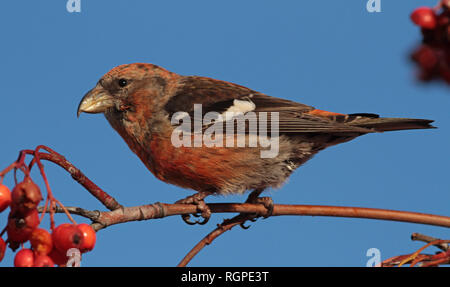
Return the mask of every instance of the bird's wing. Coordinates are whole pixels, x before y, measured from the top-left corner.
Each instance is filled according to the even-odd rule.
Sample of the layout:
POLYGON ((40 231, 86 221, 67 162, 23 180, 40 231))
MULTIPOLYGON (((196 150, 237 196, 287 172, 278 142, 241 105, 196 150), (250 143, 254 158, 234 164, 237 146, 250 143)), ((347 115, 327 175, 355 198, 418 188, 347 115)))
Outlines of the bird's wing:
POLYGON ((310 106, 287 100, 266 95, 236 84, 204 77, 190 76, 182 79, 178 89, 173 97, 169 100, 165 106, 165 110, 169 115, 169 120, 176 112, 184 112, 194 119, 194 104, 201 104, 201 109, 202 117, 209 112, 216 112, 222 115, 227 119, 225 114, 227 111, 247 113, 248 112, 254 112, 258 117, 265 111, 269 125, 273 116, 277 113, 278 117, 279 133, 304 133, 317 132, 330 133, 351 132, 364 133, 373 132, 373 130, 352 125, 347 124, 348 115, 332 113, 317 110, 310 106))

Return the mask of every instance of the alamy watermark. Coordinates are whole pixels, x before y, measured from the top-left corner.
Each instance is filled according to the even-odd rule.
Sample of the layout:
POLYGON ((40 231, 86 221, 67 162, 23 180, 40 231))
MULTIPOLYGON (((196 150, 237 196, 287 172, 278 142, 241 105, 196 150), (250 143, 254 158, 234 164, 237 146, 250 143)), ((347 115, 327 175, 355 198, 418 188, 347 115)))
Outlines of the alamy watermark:
POLYGON ((67 250, 66 255, 68 259, 67 264, 66 262, 66 267, 80 267, 81 265, 81 253, 79 249, 73 248, 71 248, 67 250))
POLYGON ((366 8, 369 13, 377 12, 381 12, 381 0, 368 0, 367 5, 366 3, 366 8))
POLYGON ((68 0, 66 4, 66 8, 69 13, 73 13, 75 12, 80 13, 81 11, 81 0, 68 0))
MULTIPOLYGON (((81 11, 81 0, 68 0, 66 4, 66 8, 69 13, 73 13, 75 12, 80 13, 81 11)), ((376 12, 381 12, 381 0, 368 0, 366 4, 366 7, 367 11, 371 13, 376 12)))
POLYGON ((379 249, 377 248, 371 248, 366 251, 366 256, 369 257, 370 257, 366 264, 366 267, 380 267, 381 265, 381 253, 379 249))
POLYGON ((194 104, 194 119, 186 112, 176 112, 171 119, 171 124, 177 127, 172 131, 171 141, 173 146, 176 147, 238 147, 261 148, 260 154, 261 158, 273 158, 277 156, 279 151, 279 112, 260 112, 257 114, 252 111, 255 105, 251 102, 235 100, 234 105, 228 110, 221 114, 215 111, 209 112, 203 115, 201 104, 194 104), (232 107, 239 107, 240 111, 233 111, 232 107), (251 111, 244 112, 246 109, 251 111))

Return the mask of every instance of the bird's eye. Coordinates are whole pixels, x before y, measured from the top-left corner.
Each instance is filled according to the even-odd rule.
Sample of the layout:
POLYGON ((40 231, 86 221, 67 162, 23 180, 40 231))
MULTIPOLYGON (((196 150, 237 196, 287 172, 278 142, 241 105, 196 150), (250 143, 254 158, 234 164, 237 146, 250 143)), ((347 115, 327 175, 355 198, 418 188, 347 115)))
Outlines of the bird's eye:
POLYGON ((129 82, 125 79, 120 79, 119 78, 118 83, 120 87, 125 87, 128 83, 129 82))

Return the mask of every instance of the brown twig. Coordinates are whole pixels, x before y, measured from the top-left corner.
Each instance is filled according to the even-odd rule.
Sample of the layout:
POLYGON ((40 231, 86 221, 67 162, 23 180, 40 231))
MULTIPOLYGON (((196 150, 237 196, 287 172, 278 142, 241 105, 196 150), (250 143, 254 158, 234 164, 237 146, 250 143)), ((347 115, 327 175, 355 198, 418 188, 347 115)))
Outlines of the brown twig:
MULTIPOLYGON (((344 217, 377 219, 436 225, 446 227, 450 227, 450 217, 411 212, 352 207, 321 206, 307 205, 279 205, 274 205, 273 216, 291 215, 306 216, 321 216, 344 217)), ((78 208, 68 208, 68 211, 88 218, 93 221, 92 227, 97 231, 111 225, 132 221, 146 220, 166 217, 169 216, 195 213, 197 210, 197 205, 155 203, 155 204, 130 207, 124 207, 110 212, 88 211, 78 208)), ((200 252, 205 246, 210 244, 215 239, 238 224, 242 224, 248 219, 248 215, 255 214, 263 214, 266 209, 263 205, 259 204, 241 203, 216 203, 208 205, 212 213, 240 213, 239 215, 231 219, 226 220, 214 230, 201 240, 183 259, 178 266, 186 266, 194 256, 200 252)))
MULTIPOLYGON (((320 206, 308 205, 278 205, 274 205, 273 216, 291 215, 308 216, 324 216, 362 218, 390 220, 435 225, 446 227, 450 227, 450 217, 441 216, 411 212, 351 207, 320 206)), ((77 207, 66 207, 69 212, 88 218, 93 221, 93 228, 98 231, 111 225, 132 221, 146 220, 166 217, 170 216, 195 213, 197 209, 197 205, 171 204, 156 203, 154 204, 131 207, 125 207, 112 211, 105 212, 85 210, 77 207)), ((179 264, 179 266, 184 266, 202 249, 209 244, 220 235, 248 219, 246 215, 258 213, 261 214, 265 211, 265 207, 259 204, 241 203, 216 203, 208 205, 212 213, 242 213, 231 219, 227 220, 204 238, 191 250, 179 264)), ((56 210, 56 212, 64 212, 61 210, 56 210)))
MULTIPOLYGON (((275 205, 274 209, 273 216, 280 215, 301 215, 324 216, 347 217, 365 218, 391 220, 418 223, 422 223, 435 225, 439 222, 440 224, 444 223, 446 227, 450 227, 448 224, 449 217, 436 218, 435 215, 429 215, 425 214, 399 211, 376 209, 349 207, 321 206, 289 206, 285 212, 285 214, 276 209, 282 209, 286 206, 275 205), (295 209, 300 212, 297 214, 288 214, 295 209)), ((248 214, 242 213, 231 219, 227 219, 213 231, 206 236, 196 245, 191 249, 178 265, 178 267, 185 267, 205 246, 210 244, 215 239, 238 224, 243 225, 248 218, 248 214)), ((435 261, 430 262, 430 267, 433 262, 437 264, 441 264, 446 262, 446 259, 439 258, 435 261)), ((441 241, 433 243, 439 244, 445 244, 441 241)))
MULTIPOLYGON (((68 207, 52 205, 39 207, 41 212, 66 212, 79 215, 91 219, 93 228, 97 231, 112 225, 126 222, 153 219, 176 215, 193 214, 197 212, 197 206, 184 204, 167 204, 159 203, 130 207, 123 207, 111 196, 105 192, 84 175, 81 171, 59 154, 46 146, 40 146, 33 150, 24 150, 20 152, 19 159, 0 173, 0 181, 9 170, 21 169, 27 175, 36 162, 42 170, 40 160, 45 160, 55 163, 64 169, 79 183, 104 205, 109 211, 91 211, 76 207, 68 207), (28 167, 24 164, 26 154, 35 156, 28 167), (47 152, 38 152, 42 148, 47 152)), ((276 204, 273 210, 272 216, 296 215, 301 216, 321 216, 363 218, 396 221, 450 227, 450 217, 421 213, 369 208, 310 205, 288 205, 276 204)), ((240 203, 216 203, 208 205, 212 213, 241 213, 231 219, 226 220, 196 245, 180 263, 180 266, 186 265, 200 250, 226 231, 239 224, 243 224, 247 219, 251 218, 250 214, 264 214, 267 210, 262 204, 240 203)))
MULTIPOLYGON (((81 216, 89 219, 94 222, 96 221, 96 220, 99 216, 101 212, 96 210, 93 211, 84 209, 79 207, 68 207, 66 206, 65 208, 69 213, 81 216)), ((56 213, 65 213, 65 211, 59 206, 54 206, 52 210, 56 213)), ((51 212, 49 210, 45 210, 45 206, 40 206, 37 208, 38 212, 42 212, 44 211, 47 213, 51 212)))
MULTIPOLYGON (((87 177, 77 168, 71 163, 63 156, 49 148, 44 146, 40 146, 37 148, 41 148, 47 151, 48 153, 37 152, 36 155, 42 160, 49 161, 56 164, 61 167, 69 173, 75 181, 76 181, 81 185, 104 205, 108 210, 114 210, 119 208, 122 206, 111 196, 105 192, 87 177)), ((33 155, 36 153, 32 150, 24 150, 20 153, 23 153, 33 155)), ((35 157, 30 164, 30 168, 36 160, 35 157)))
MULTIPOLYGON (((172 204, 153 204, 134 207, 124 207, 118 203, 115 199, 100 188, 87 177, 77 168, 60 154, 45 146, 40 146, 35 150, 22 150, 19 157, 23 162, 25 154, 38 155, 38 159, 50 161, 58 165, 68 172, 79 183, 103 204, 111 212, 102 212, 97 221, 102 223, 106 226, 122 222, 158 218, 172 215, 189 214, 196 212, 196 205, 172 204), (47 153, 37 151, 43 148, 47 153)), ((399 221, 441 226, 450 227, 450 217, 419 213, 381 209, 364 208, 356 207, 343 207, 311 205, 275 205, 273 213, 273 216, 286 215, 300 215, 366 218, 399 221)), ((222 213, 226 212, 235 213, 251 213, 264 214, 266 210, 263 205, 257 204, 221 203, 223 204, 210 204, 208 205, 213 213, 222 213)), ((35 157, 30 164, 30 169, 36 160, 35 157)), ((3 171, 0 176, 5 173, 3 171)))
POLYGON ((218 224, 216 229, 211 232, 206 236, 190 250, 188 254, 181 260, 177 267, 185 267, 204 247, 212 243, 212 241, 227 231, 232 229, 235 225, 241 225, 245 223, 245 221, 249 219, 249 215, 242 213, 230 219, 225 219, 222 224, 218 224))
MULTIPOLYGON (((450 242, 450 241, 446 240, 437 240, 430 242, 422 247, 407 258, 402 261, 398 266, 400 267, 404 264, 408 262, 412 262, 410 263, 410 267, 413 267, 418 263, 425 260, 425 259, 417 257, 419 256, 422 251, 429 247, 429 246, 441 244, 450 242)), ((431 257, 426 259, 433 261, 433 255, 428 255, 431 257)), ((439 258, 439 260, 441 259, 443 258, 439 258)))
MULTIPOLYGON (((293 205, 275 204, 272 216, 284 216, 288 215, 299 216, 318 216, 339 217, 360 218, 384 220, 397 221, 439 226, 446 227, 450 227, 450 217, 428 214, 412 212, 370 208, 350 207, 332 206, 310 205, 293 205)), ((161 218, 169 216, 188 214, 194 214, 197 210, 197 205, 156 203, 152 204, 130 207, 123 207, 113 211, 97 212, 95 219, 80 212, 81 208, 77 208, 78 211, 73 212, 76 207, 68 208, 69 212, 86 217, 101 225, 101 229, 111 225, 132 221, 147 220, 161 218)), ((263 214, 266 210, 264 206, 260 204, 242 203, 212 203, 208 205, 212 213, 230 213, 263 214)))
MULTIPOLYGON (((427 243, 429 243, 440 239, 436 238, 422 234, 418 233, 413 233, 411 236, 411 240, 415 241, 419 241, 427 243)), ((438 248, 444 251, 450 250, 450 247, 448 243, 443 243, 435 245, 438 248)))
POLYGON ((415 241, 422 241, 428 243, 413 253, 404 255, 397 256, 387 259, 382 262, 381 266, 386 267, 391 267, 396 266, 401 267, 404 265, 409 264, 410 267, 418 266, 425 267, 437 266, 450 263, 450 249, 445 250, 436 254, 422 254, 421 252, 430 246, 434 246, 438 248, 443 249, 447 246, 450 240, 443 240, 434 238, 430 236, 425 235, 418 233, 412 233, 411 239, 415 241))

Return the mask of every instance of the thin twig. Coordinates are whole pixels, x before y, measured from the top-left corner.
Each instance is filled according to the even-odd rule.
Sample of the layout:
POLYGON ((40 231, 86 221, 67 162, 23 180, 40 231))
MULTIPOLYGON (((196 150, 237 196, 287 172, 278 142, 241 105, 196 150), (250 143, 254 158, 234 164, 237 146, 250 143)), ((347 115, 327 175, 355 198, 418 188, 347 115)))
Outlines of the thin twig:
MULTIPOLYGON (((415 241, 419 241, 427 243, 429 243, 440 239, 436 238, 426 235, 418 233, 413 233, 411 236, 411 240, 415 241)), ((445 243, 440 244, 434 245, 438 248, 444 251, 446 251, 450 249, 449 244, 445 243)))
MULTIPOLYGON (((297 216, 316 216, 339 217, 360 218, 384 220, 406 222, 446 227, 450 227, 450 217, 421 213, 380 209, 353 207, 330 206, 308 205, 293 205, 275 204, 272 216, 284 216, 288 215, 297 216)), ((98 217, 94 219, 79 212, 73 212, 74 213, 88 218, 102 225, 101 229, 111 225, 125 222, 155 219, 170 216, 196 213, 197 209, 197 205, 181 204, 177 204, 155 203, 153 204, 129 207, 125 207, 112 211, 108 211, 98 212, 98 217)), ((262 214, 266 210, 264 206, 260 204, 244 203, 212 203, 207 205, 210 209, 212 213, 231 213, 262 214)), ((67 209, 72 213, 73 209, 67 209)))
POLYGON ((405 263, 411 260, 412 260, 410 267, 413 267, 423 259, 417 258, 416 258, 421 252, 430 246, 439 244, 446 243, 450 242, 450 241, 446 240, 437 240, 429 243, 422 247, 411 255, 411 256, 407 258, 398 265, 400 267, 405 263))
MULTIPOLYGON (((97 221, 96 220, 99 216, 101 212, 96 210, 93 211, 84 209, 79 207, 68 207, 66 206, 65 208, 69 213, 81 216, 89 219, 93 221, 97 221)), ((65 213, 64 209, 63 209, 59 206, 56 205, 53 209, 55 213, 65 213)), ((49 213, 51 211, 45 209, 45 206, 40 206, 37 208, 38 212, 42 212, 45 210, 46 213, 49 213)))
MULTIPOLYGON (((43 170, 40 160, 45 160, 55 163, 64 169, 79 183, 105 206, 109 211, 91 211, 76 207, 65 207, 56 205, 56 201, 52 201, 48 209, 44 206, 38 208, 42 212, 49 212, 51 216, 55 212, 60 213, 65 212, 71 214, 75 214, 91 219, 93 228, 97 231, 112 225, 126 222, 153 219, 176 215, 193 214, 197 213, 197 206, 184 204, 167 204, 159 203, 130 207, 123 207, 111 196, 96 185, 77 168, 60 154, 45 146, 39 146, 34 150, 22 150, 19 155, 19 159, 0 173, 0 182, 6 173, 13 169, 20 169, 27 175, 35 163, 43 170), (27 154, 35 156, 27 167, 24 162, 27 154), (44 150, 47 152, 39 152, 39 148, 44 150)), ((294 215, 299 216, 321 216, 342 217, 374 219, 396 221, 450 227, 450 217, 421 213, 369 208, 310 205, 288 205, 276 204, 273 209, 272 216, 294 215)), ((180 263, 181 267, 185 265, 203 248, 226 231, 237 225, 242 224, 254 214, 264 214, 267 210, 262 204, 240 203, 214 203, 208 205, 212 213, 241 213, 231 219, 226 220, 196 245, 180 263)))
POLYGON ((382 262, 381 266, 388 267, 396 266, 401 267, 404 265, 409 264, 410 267, 418 266, 425 267, 433 266, 437 266, 450 263, 450 250, 440 252, 436 254, 423 254, 422 251, 431 246, 439 247, 450 242, 450 240, 444 240, 438 239, 430 240, 434 238, 432 237, 416 233, 412 235, 412 240, 416 239, 419 241, 429 242, 424 246, 419 249, 413 253, 404 255, 395 256, 391 258, 387 259, 382 262))
MULTIPOLYGON (((63 156, 47 147, 39 146, 50 153, 46 153, 38 152, 37 154, 40 159, 43 160, 49 161, 56 164, 61 167, 69 173, 75 181, 77 181, 81 185, 104 205, 108 210, 114 210, 119 208, 122 206, 111 196, 105 192, 87 177, 77 168, 71 163, 63 156)), ((33 155, 35 151, 31 150, 24 150, 23 153, 29 154, 33 155)), ((32 159, 34 160, 29 165, 32 166, 36 159, 32 159)))
POLYGON ((244 224, 247 219, 248 221, 249 216, 245 214, 240 214, 230 219, 225 219, 222 224, 218 224, 217 228, 211 232, 206 236, 190 250, 188 254, 181 260, 177 267, 185 267, 204 247, 212 243, 212 241, 227 231, 232 229, 234 226, 244 224))

